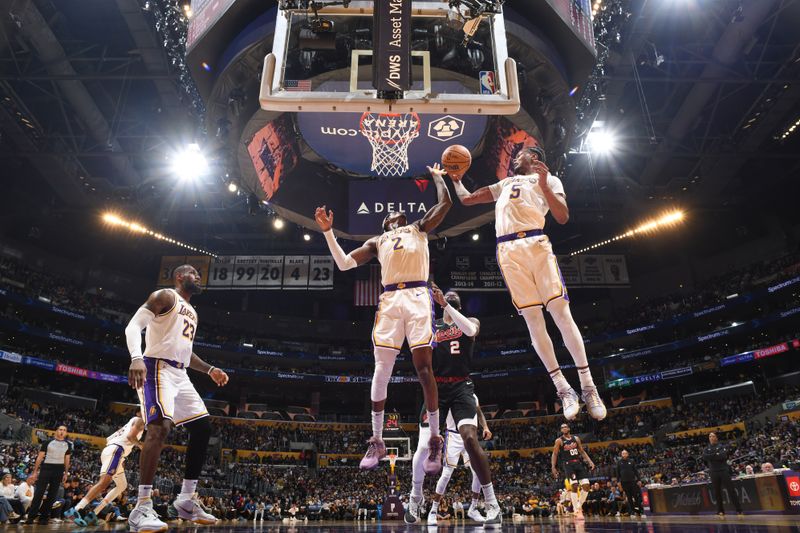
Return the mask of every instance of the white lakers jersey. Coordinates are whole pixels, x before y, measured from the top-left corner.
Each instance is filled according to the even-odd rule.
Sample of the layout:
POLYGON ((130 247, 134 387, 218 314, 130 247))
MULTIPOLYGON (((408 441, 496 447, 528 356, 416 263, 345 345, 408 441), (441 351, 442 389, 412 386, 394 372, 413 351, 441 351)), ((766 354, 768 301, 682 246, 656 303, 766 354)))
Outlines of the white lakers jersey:
MULTIPOLYGON (((123 448, 123 457, 127 457, 131 452, 135 442, 129 439, 128 436, 136 421, 141 419, 133 417, 121 428, 107 438, 107 445, 117 445, 123 448)), ((143 430, 136 435, 136 439, 140 441, 143 431, 143 430)))
MULTIPOLYGON (((496 236, 501 236, 524 231, 544 228, 546 214, 550 209, 538 183, 539 178, 538 174, 523 176, 516 176, 504 179, 489 187, 496 204, 495 216, 496 236)), ((548 173, 548 183, 555 194, 564 194, 562 180, 548 173)))
POLYGON ((170 309, 156 316, 146 328, 144 357, 172 360, 181 363, 187 367, 190 362, 193 349, 193 340, 196 334, 198 323, 197 313, 191 305, 172 289, 168 289, 175 295, 175 305, 170 309))
POLYGON ((378 259, 381 265, 382 285, 385 286, 402 282, 427 281, 429 277, 429 257, 428 238, 427 234, 419 229, 417 225, 412 224, 389 231, 380 236, 377 243, 378 259))

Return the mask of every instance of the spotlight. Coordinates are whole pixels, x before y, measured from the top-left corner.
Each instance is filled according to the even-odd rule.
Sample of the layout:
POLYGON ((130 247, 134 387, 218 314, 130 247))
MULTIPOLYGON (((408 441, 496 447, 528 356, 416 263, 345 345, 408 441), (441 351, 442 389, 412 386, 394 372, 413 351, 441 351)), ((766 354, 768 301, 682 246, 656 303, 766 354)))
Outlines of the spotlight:
POLYGON ((173 172, 181 179, 185 179, 194 180, 203 175, 208 170, 208 163, 198 144, 193 143, 186 146, 188 147, 175 156, 172 168, 173 172))
POLYGON ((306 232, 303 236, 304 241, 308 242, 311 241, 311 235, 307 233, 306 232))
POLYGON ((471 238, 472 238, 473 241, 478 241, 480 237, 479 233, 474 233, 471 238))
POLYGON ((279 230, 283 228, 284 226, 285 225, 283 220, 279 218, 276 218, 273 223, 274 228, 279 230))
POLYGON ((605 130, 594 130, 589 133, 587 138, 588 148, 591 153, 602 154, 608 154, 614 151, 616 145, 616 141, 613 134, 605 130))
POLYGON ((238 190, 238 186, 236 182, 232 180, 228 183, 227 188, 230 193, 236 193, 238 190))

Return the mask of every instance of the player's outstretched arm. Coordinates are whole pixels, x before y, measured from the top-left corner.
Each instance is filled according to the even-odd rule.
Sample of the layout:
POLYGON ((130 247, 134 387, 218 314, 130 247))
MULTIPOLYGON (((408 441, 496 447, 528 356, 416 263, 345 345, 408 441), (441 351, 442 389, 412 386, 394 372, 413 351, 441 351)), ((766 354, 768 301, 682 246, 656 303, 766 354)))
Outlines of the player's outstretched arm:
POLYGON ((479 403, 476 402, 476 407, 479 425, 481 427, 482 431, 483 440, 488 441, 492 439, 493 435, 489 427, 484 414, 479 403))
POLYGON ((370 239, 360 247, 348 254, 346 254, 336 240, 332 228, 334 215, 332 210, 327 210, 326 206, 316 208, 315 219, 325 238, 333 258, 338 268, 342 271, 348 270, 369 262, 373 258, 377 256, 377 247, 375 238, 370 239))
POLYGON ((144 364, 141 343, 141 333, 157 315, 169 310, 176 304, 175 294, 169 290, 163 289, 152 293, 147 300, 136 312, 125 329, 126 342, 131 358, 131 364, 129 368, 128 379, 129 385, 136 390, 143 387, 146 376, 146 368, 144 364))
POLYGON ((577 444, 580 453, 583 459, 589 466, 591 471, 595 469, 595 465, 586 452, 582 445, 581 441, 579 437, 575 436, 575 440, 577 444))
POLYGON ((432 289, 434 299, 445 311, 446 309, 453 321, 464 334, 469 337, 476 337, 480 329, 480 322, 474 318, 469 318, 464 315, 458 310, 449 305, 444 296, 441 290, 437 285, 433 284, 432 289))
POLYGON ((554 477, 556 478, 558 477, 557 462, 558 454, 560 450, 561 446, 561 438, 556 438, 554 445, 552 454, 551 459, 551 470, 554 477))
POLYGON ((483 187, 472 193, 469 192, 464 185, 460 177, 450 175, 451 179, 453 182, 456 194, 463 205, 467 206, 490 203, 494 202, 495 200, 489 187, 483 187))
POLYGON ((418 223, 420 229, 424 232, 429 233, 435 230, 441 223, 449 211, 452 207, 452 200, 443 177, 444 172, 438 163, 431 167, 427 168, 432 177, 437 191, 437 204, 430 209, 418 223))
POLYGON ((193 352, 190 361, 189 368, 209 375, 214 382, 220 387, 226 385, 229 380, 228 375, 222 370, 204 361, 193 352))

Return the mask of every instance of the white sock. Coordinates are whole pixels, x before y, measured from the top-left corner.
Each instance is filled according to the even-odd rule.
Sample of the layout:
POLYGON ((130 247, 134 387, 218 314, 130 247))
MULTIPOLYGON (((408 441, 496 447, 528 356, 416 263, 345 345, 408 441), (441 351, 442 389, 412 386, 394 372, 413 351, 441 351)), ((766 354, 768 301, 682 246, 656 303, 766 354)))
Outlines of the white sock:
POLYGON ((84 508, 89 505, 90 502, 85 498, 82 498, 76 506, 75 505, 75 510, 78 511, 82 510, 84 508))
POLYGON ((492 482, 481 486, 486 504, 497 504, 497 500, 494 491, 492 482))
POLYGON ((470 511, 477 509, 478 503, 478 499, 474 498, 471 500, 470 511))
POLYGON ((570 492, 570 499, 572 503, 573 507, 573 512, 577 512, 581 511, 581 503, 580 505, 578 494, 575 492, 570 492))
POLYGON ((384 422, 384 411, 376 412, 372 410, 371 415, 373 436, 379 439, 382 439, 382 434, 384 422))
POLYGON ((137 505, 144 503, 148 503, 152 504, 151 496, 152 490, 152 485, 138 485, 138 498, 137 505))
POLYGON ((423 497, 423 481, 418 482, 413 482, 412 485, 411 497, 417 501, 421 501, 423 497))
POLYGON ((421 437, 416 450, 415 451, 412 461, 412 484, 415 486, 419 485, 420 489, 419 495, 422 496, 422 488, 425 479, 424 462, 428 455, 428 444, 427 440, 430 437, 424 438, 421 437))
POLYGON ((438 436, 440 433, 439 423, 440 425, 439 416, 439 409, 433 412, 428 411, 427 413, 428 417, 428 421, 432 437, 433 436, 438 436))
POLYGON ((549 374, 558 392, 562 392, 572 388, 568 382, 564 376, 560 368, 559 368, 549 374))
POLYGON ((578 374, 580 381, 582 390, 589 387, 595 387, 593 379, 589 366, 586 366, 578 369, 578 374))
POLYGON ((581 491, 579 495, 579 502, 581 506, 584 504, 588 497, 589 492, 590 491, 581 489, 581 491))
POLYGON ((196 490, 198 480, 190 480, 184 479, 182 485, 181 492, 177 498, 181 500, 191 499, 196 490))
POLYGON ((434 514, 438 513, 439 501, 435 501, 435 499, 432 503, 431 509, 429 513, 434 514))

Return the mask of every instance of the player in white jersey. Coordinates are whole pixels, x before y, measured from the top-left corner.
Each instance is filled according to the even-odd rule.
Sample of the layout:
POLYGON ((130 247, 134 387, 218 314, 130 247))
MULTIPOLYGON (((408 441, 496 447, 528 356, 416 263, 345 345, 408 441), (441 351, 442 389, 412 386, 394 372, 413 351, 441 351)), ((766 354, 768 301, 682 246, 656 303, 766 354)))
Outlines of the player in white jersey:
POLYGON ((546 325, 542 309, 546 309, 552 316, 577 367, 582 389, 582 396, 590 415, 599 421, 606 417, 607 412, 592 378, 581 333, 570 312, 568 295, 550 242, 543 230, 546 214, 550 211, 558 223, 565 224, 570 216, 562 181, 551 174, 545 163, 545 153, 539 146, 523 148, 514 159, 515 175, 471 193, 466 188, 458 175, 451 175, 457 194, 463 205, 471 205, 496 202, 495 217, 498 263, 515 306, 526 322, 533 345, 555 385, 562 403, 564 415, 568 420, 574 419, 580 411, 579 397, 562 374, 546 325))
POLYGON ((107 444, 101 454, 101 467, 99 480, 79 502, 76 506, 65 513, 65 518, 73 518, 75 524, 82 527, 97 524, 97 515, 107 506, 124 493, 127 487, 127 482, 124 469, 125 458, 130 454, 134 446, 141 447, 140 441, 145 425, 141 413, 136 414, 121 428, 107 438, 107 444), (114 481, 114 487, 85 518, 81 516, 80 512, 99 496, 114 481))
POLYGON ((174 288, 155 291, 134 315, 125 330, 128 349, 132 359, 129 370, 129 383, 139 395, 147 432, 140 456, 140 481, 137 505, 128 518, 131 531, 151 532, 167 530, 167 525, 159 519, 153 508, 151 497, 152 485, 161 452, 172 427, 185 424, 190 436, 186 456, 185 474, 180 494, 173 504, 180 518, 200 524, 213 524, 217 519, 203 510, 195 496, 197 483, 204 462, 211 433, 211 427, 205 405, 189 379, 186 368, 207 374, 219 387, 228 383, 228 377, 225 372, 203 361, 193 351, 193 341, 198 327, 198 315, 190 303, 191 295, 201 293, 201 277, 197 270, 188 264, 175 269, 173 274, 174 288), (144 355, 141 350, 141 332, 146 329, 144 355))
POLYGON ((332 231, 333 215, 325 206, 316 209, 315 218, 326 239, 333 257, 340 270, 348 270, 364 264, 376 257, 381 265, 383 291, 376 314, 372 337, 374 349, 375 367, 371 388, 373 436, 369 440, 368 449, 360 464, 361 469, 375 469, 387 452, 382 437, 384 413, 389 383, 396 357, 406 339, 412 352, 412 358, 422 388, 429 417, 436 422, 436 430, 431 437, 430 455, 424 461, 425 471, 432 474, 440 472, 443 442, 438 430, 438 392, 432 369, 432 347, 435 341, 434 334, 433 301, 428 282, 430 271, 427 234, 439 226, 453 204, 443 178, 444 173, 438 164, 428 168, 437 190, 437 203, 420 220, 409 224, 404 213, 391 213, 384 220, 381 235, 369 239, 360 247, 346 255, 336 240, 332 231))

